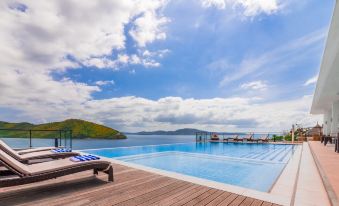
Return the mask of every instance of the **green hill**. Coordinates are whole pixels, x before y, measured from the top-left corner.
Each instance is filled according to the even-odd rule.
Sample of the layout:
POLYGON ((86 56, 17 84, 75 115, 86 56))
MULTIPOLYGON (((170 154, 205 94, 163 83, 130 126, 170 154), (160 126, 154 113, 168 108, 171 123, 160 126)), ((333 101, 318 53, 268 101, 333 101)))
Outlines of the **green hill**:
MULTIPOLYGON (((109 139, 124 139, 127 137, 118 131, 106 126, 78 119, 70 119, 60 122, 54 122, 43 124, 38 124, 36 125, 25 122, 20 123, 16 123, 0 122, 0 128, 10 129, 41 130, 72 130, 73 138, 91 138, 104 139, 102 138, 109 139)), ((23 132, 24 131, 0 131, 0 137, 26 137, 30 134, 27 131, 23 132)), ((47 132, 33 131, 31 135, 35 138, 53 138, 59 136, 59 132, 47 132)))

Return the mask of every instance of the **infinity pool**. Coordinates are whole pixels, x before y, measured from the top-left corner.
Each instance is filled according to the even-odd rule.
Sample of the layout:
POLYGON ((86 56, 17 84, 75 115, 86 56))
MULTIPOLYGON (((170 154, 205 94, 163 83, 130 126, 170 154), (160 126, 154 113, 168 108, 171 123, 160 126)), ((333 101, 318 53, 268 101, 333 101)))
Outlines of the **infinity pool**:
POLYGON ((265 192, 268 192, 281 173, 297 146, 292 145, 274 144, 257 144, 235 143, 189 143, 185 144, 179 144, 161 145, 132 147, 105 149, 83 150, 83 152, 116 159, 126 162, 177 173, 233 185, 249 188, 265 192))

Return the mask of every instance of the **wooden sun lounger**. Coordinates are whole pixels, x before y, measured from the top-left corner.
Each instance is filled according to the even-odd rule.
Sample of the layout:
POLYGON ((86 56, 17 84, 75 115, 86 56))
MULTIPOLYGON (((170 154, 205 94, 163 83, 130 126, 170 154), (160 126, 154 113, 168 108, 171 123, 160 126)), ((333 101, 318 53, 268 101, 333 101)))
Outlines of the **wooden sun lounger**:
POLYGON ((237 136, 234 140, 235 142, 239 142, 239 141, 243 142, 244 140, 244 138, 240 138, 237 136))
POLYGON ((20 155, 31 153, 45 151, 49 151, 55 149, 62 148, 64 147, 57 147, 59 148, 53 147, 39 147, 35 148, 28 149, 18 150, 14 150, 20 155))
POLYGON ((114 181, 113 172, 113 168, 110 162, 106 161, 99 160, 95 160, 80 162, 74 162, 69 159, 62 159, 46 162, 39 163, 31 165, 26 165, 16 160, 5 152, 0 149, 0 163, 15 174, 15 177, 11 176, 8 177, 4 176, 0 176, 0 187, 7 187, 26 184, 42 181, 63 176, 80 172, 93 169, 95 176, 100 171, 105 172, 108 176, 108 181, 112 182, 114 181))
POLYGON ((79 155, 79 153, 73 152, 64 152, 56 153, 52 152, 52 150, 36 152, 23 154, 21 155, 10 147, 7 144, 0 140, 0 150, 4 151, 5 152, 12 157, 18 161, 22 162, 23 163, 27 164, 31 161, 29 160, 49 159, 47 158, 56 159, 65 158, 79 155))
POLYGON ((264 136, 266 137, 261 137, 257 140, 260 141, 265 142, 269 142, 269 135, 264 136))
POLYGON ((229 140, 236 141, 235 139, 239 138, 238 137, 238 135, 234 135, 233 137, 228 137, 223 139, 225 142, 225 139, 228 143, 229 140))
POLYGON ((243 138, 245 140, 251 142, 255 141, 253 138, 253 134, 250 133, 250 134, 243 138))

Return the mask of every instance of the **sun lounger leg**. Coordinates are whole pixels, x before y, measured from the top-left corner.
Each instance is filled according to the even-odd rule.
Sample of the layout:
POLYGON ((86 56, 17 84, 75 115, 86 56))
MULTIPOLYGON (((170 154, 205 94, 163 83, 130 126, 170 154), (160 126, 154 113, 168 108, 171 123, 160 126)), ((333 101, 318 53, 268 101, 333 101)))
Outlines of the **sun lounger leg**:
POLYGON ((114 180, 113 170, 113 166, 112 165, 109 167, 108 174, 108 180, 109 182, 113 182, 114 180))
POLYGON ((96 169, 94 169, 93 172, 94 175, 98 175, 98 170, 96 169))

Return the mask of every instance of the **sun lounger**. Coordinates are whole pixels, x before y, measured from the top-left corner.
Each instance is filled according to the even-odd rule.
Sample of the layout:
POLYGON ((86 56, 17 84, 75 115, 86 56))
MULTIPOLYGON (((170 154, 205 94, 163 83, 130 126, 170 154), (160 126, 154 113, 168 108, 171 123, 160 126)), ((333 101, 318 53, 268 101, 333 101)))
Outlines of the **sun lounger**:
POLYGON ((244 140, 245 140, 249 142, 253 142, 254 141, 253 136, 253 134, 252 133, 248 134, 245 138, 244 136, 244 140))
MULTIPOLYGON (((54 149, 58 149, 55 147, 38 147, 36 148, 26 149, 20 150, 16 150, 18 154, 22 155, 23 154, 38 152, 45 151, 49 151, 54 149)), ((59 147, 57 148, 61 148, 63 147, 59 147)))
POLYGON ((68 151, 64 152, 53 152, 53 150, 43 151, 30 153, 26 153, 21 155, 10 147, 7 144, 0 140, 0 150, 4 151, 5 152, 12 157, 18 161, 22 162, 23 163, 28 164, 30 160, 49 159, 47 158, 56 159, 65 158, 79 155, 79 153, 72 152, 68 151))
POLYGON ((218 135, 217 134, 213 134, 210 138, 211 141, 219 141, 220 140, 218 135))
POLYGON ((237 142, 241 142, 239 141, 243 142, 244 141, 244 137, 240 138, 239 137, 238 135, 235 139, 234 137, 234 141, 237 142))
POLYGON ((0 163, 6 167, 9 170, 16 174, 16 176, 5 177, 1 176, 0 181, 0 187, 6 187, 25 184, 42 181, 67 175, 89 170, 93 170, 95 175, 100 171, 105 172, 108 176, 108 181, 113 182, 113 168, 110 162, 101 160, 97 160, 74 162, 69 159, 61 159, 52 161, 39 163, 31 165, 26 165, 18 161, 0 149, 0 163))
POLYGON ((259 138, 258 141, 267 142, 269 142, 269 136, 267 133, 267 135, 259 138))
POLYGON ((225 142, 225 139, 228 143, 231 139, 231 141, 236 141, 236 140, 238 137, 238 135, 233 135, 235 136, 225 138, 223 139, 225 142))

